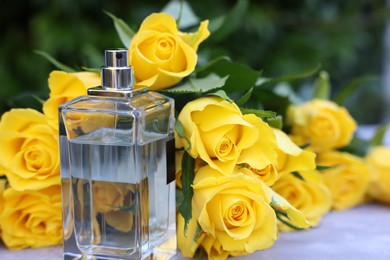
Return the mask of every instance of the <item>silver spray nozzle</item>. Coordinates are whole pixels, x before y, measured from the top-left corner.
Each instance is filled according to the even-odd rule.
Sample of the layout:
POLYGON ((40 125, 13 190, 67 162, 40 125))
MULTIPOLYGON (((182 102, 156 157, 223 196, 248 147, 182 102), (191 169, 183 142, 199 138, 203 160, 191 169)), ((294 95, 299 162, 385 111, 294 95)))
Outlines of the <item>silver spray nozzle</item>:
POLYGON ((127 50, 123 49, 109 49, 105 51, 105 66, 101 68, 102 82, 102 89, 113 90, 117 89, 120 90, 128 90, 134 88, 133 70, 128 64, 128 54, 127 50))

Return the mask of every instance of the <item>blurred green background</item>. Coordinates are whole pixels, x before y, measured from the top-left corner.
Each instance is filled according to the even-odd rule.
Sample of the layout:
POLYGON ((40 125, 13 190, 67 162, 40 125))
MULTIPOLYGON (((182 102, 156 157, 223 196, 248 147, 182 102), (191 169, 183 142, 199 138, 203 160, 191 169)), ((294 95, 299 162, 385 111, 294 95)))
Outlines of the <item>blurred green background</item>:
MULTIPOLYGON (((329 72, 334 95, 353 80, 364 75, 378 76, 377 80, 367 82, 348 98, 345 104, 359 123, 368 124, 381 122, 385 106, 380 78, 383 71, 383 61, 384 55, 383 38, 387 15, 386 2, 373 0, 339 1, 304 0, 300 1, 260 1, 250 1, 246 14, 235 30, 222 39, 209 39, 201 45, 200 52, 210 57, 226 54, 234 60, 248 65, 257 70, 262 70, 264 76, 275 76, 307 70, 321 64, 323 69, 329 72)), ((108 1, 76 0, 37 0, 17 1, 3 0, 0 14, 0 114, 14 107, 32 107, 40 110, 41 105, 38 100, 47 98, 49 91, 47 84, 48 75, 55 67, 46 60, 32 51, 43 50, 65 64, 77 68, 83 66, 96 68, 102 66, 104 49, 122 46, 110 18, 102 12, 106 10, 127 22, 136 31, 144 18, 151 13, 160 11, 169 1, 134 1, 114 0, 108 1)), ((195 13, 201 20, 219 16, 231 10, 238 1, 206 0, 189 2, 195 13)), ((303 86, 309 82, 295 82, 303 96, 308 95, 308 90, 303 86)))

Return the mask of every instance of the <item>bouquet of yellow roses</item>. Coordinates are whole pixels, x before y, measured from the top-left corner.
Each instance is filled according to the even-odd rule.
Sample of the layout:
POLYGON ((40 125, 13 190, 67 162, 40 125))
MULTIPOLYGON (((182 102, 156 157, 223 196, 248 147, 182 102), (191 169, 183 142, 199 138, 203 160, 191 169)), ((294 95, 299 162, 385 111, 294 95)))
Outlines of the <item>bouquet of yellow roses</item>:
MULTIPOLYGON (((373 198, 389 202, 390 192, 386 174, 390 167, 384 158, 389 156, 389 147, 374 148, 366 161, 354 153, 354 135, 357 125, 346 109, 336 102, 329 100, 329 83, 327 73, 321 72, 314 86, 315 94, 311 100, 297 104, 290 97, 278 94, 273 87, 281 82, 313 76, 319 72, 319 66, 305 72, 267 79, 260 72, 222 57, 200 62, 197 51, 208 37, 219 30, 225 30, 226 23, 206 20, 201 22, 195 32, 185 32, 180 30, 179 14, 172 15, 167 12, 154 13, 145 18, 136 33, 121 19, 107 13, 112 18, 120 39, 129 51, 129 63, 134 68, 136 88, 146 87, 173 97, 176 103, 177 115, 175 127, 176 159, 176 180, 177 228, 178 246, 184 257, 193 257, 204 251, 210 259, 224 259, 230 256, 244 255, 271 247, 277 239, 279 231, 303 230, 318 225, 322 217, 331 209, 346 209, 365 201, 367 192, 373 198)), ((41 52, 60 69, 50 73, 48 81, 50 96, 43 104, 42 113, 31 109, 13 109, 2 116, 0 123, 0 171, 6 178, 0 179, 0 224, 1 238, 9 249, 47 246, 61 243, 62 235, 58 137, 58 106, 80 95, 85 95, 87 89, 100 84, 100 76, 95 70, 75 71, 41 52)), ((381 128, 371 143, 374 147, 379 144, 386 128, 381 128)), ((237 10, 241 10, 246 1, 239 1, 237 10)))

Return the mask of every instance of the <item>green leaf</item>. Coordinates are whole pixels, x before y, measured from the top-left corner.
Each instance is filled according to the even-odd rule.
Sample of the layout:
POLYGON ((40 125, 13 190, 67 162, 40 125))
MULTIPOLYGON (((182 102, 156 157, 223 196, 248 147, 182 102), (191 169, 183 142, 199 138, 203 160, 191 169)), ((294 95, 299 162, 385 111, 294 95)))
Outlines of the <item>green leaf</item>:
POLYGON ((289 101, 294 104, 298 104, 303 103, 303 99, 297 94, 295 92, 293 88, 288 83, 284 82, 280 82, 273 88, 273 92, 279 96, 288 98, 289 101))
POLYGON ((198 24, 200 21, 199 17, 196 16, 190 6, 186 1, 180 0, 171 0, 161 11, 161 12, 169 14, 173 16, 176 20, 179 28, 187 28, 198 24))
POLYGON ((195 232, 194 231, 193 241, 196 242, 198 241, 198 237, 201 232, 203 232, 202 228, 201 227, 197 221, 197 226, 195 232))
POLYGON ((369 146, 370 146, 369 142, 365 140, 359 138, 355 136, 354 136, 351 141, 348 145, 339 149, 341 151, 350 153, 358 156, 363 157, 367 154, 369 146))
POLYGON ((316 168, 317 171, 323 171, 336 167, 334 166, 325 166, 317 165, 316 168))
POLYGON ((242 25, 243 18, 244 18, 248 10, 249 4, 249 0, 237 0, 235 5, 232 10, 231 10, 226 14, 220 17, 215 18, 210 20, 210 30, 211 34, 210 39, 216 42, 223 40, 227 36, 233 32, 240 26, 242 25))
POLYGON ((304 144, 299 146, 302 150, 307 148, 308 147, 313 143, 310 142, 308 142, 304 144))
POLYGON ((192 204, 193 190, 192 185, 194 177, 194 162, 195 160, 186 152, 184 152, 182 162, 182 184, 183 198, 183 202, 180 206, 179 208, 179 212, 183 217, 185 221, 185 224, 184 233, 186 233, 188 226, 188 224, 192 217, 192 204))
POLYGON ((272 127, 278 129, 282 129, 283 127, 283 117, 280 115, 278 115, 274 117, 270 117, 266 118, 266 122, 272 127))
POLYGON ((315 83, 314 93, 313 94, 313 98, 328 100, 329 100, 330 96, 330 91, 329 74, 325 71, 321 71, 315 83))
POLYGON ((251 96, 253 91, 253 87, 248 90, 236 103, 239 107, 240 106, 244 104, 249 100, 251 96))
POLYGON ((209 65, 207 68, 198 71, 198 76, 201 77, 207 75, 211 73, 215 73, 221 77, 229 76, 224 86, 224 89, 229 95, 230 93, 246 91, 253 87, 257 79, 261 73, 260 71, 256 71, 245 65, 233 62, 229 60, 224 59, 220 59, 209 65))
POLYGON ((385 136, 389 126, 388 124, 384 124, 380 126, 379 126, 376 130, 373 136, 370 140, 369 142, 370 146, 378 146, 383 144, 383 140, 385 136))
POLYGON ((187 150, 191 149, 191 144, 190 140, 186 137, 183 124, 179 121, 181 120, 176 119, 175 122, 175 123, 174 127, 177 134, 180 138, 184 138, 186 140, 188 147, 185 148, 185 150, 187 150))
POLYGON ((248 100, 245 104, 246 107, 261 109, 267 108, 267 110, 272 111, 283 116, 289 105, 291 104, 287 97, 283 97, 276 94, 270 89, 263 88, 259 88, 255 87, 253 90, 252 96, 249 101, 248 100))
POLYGON ((103 12, 105 13, 112 18, 115 27, 120 39, 122 42, 125 48, 129 48, 130 46, 131 41, 135 33, 134 32, 122 19, 118 18, 112 14, 106 11, 103 12))
POLYGON ((183 203, 184 199, 183 191, 181 189, 177 188, 176 187, 176 192, 175 192, 176 197, 175 202, 176 200, 176 208, 178 209, 181 205, 183 203))
POLYGON ((241 112, 244 114, 254 114, 259 117, 264 118, 276 117, 277 116, 276 112, 263 110, 254 109, 244 108, 240 108, 241 112))
POLYGON ((183 84, 175 87, 162 90, 160 92, 177 93, 187 94, 190 93, 204 93, 214 89, 220 88, 224 86, 228 77, 229 76, 221 77, 216 74, 210 74, 206 77, 202 78, 188 78, 188 80, 183 84))
POLYGON ((297 231, 304 230, 303 228, 300 228, 292 224, 288 221, 288 218, 285 213, 281 211, 275 210, 276 215, 277 219, 285 225, 291 228, 292 229, 297 231))
POLYGON ((85 71, 97 73, 100 73, 101 69, 99 68, 90 68, 82 66, 81 68, 85 71))
POLYGON ((357 88, 366 83, 370 81, 377 80, 378 80, 378 77, 368 75, 370 76, 364 76, 357 78, 352 81, 346 86, 342 89, 340 93, 334 98, 334 102, 338 104, 338 105, 342 105, 345 102, 346 98, 350 96, 357 88))
POLYGON ((201 66, 197 67, 194 73, 204 75, 208 73, 208 71, 212 71, 212 69, 214 65, 220 63, 218 62, 224 61, 231 62, 231 59, 227 56, 220 56, 216 58, 215 58, 207 63, 201 66), (207 72, 204 72, 205 71, 207 72))
POLYGON ((292 174, 292 175, 297 178, 303 181, 305 181, 304 177, 298 172, 296 171, 290 173, 292 174))
POLYGON ((60 70, 67 72, 75 72, 76 70, 58 61, 49 54, 43 51, 36 50, 33 52, 45 58, 46 59, 56 67, 60 70))
POLYGON ((267 79, 261 82, 261 85, 267 84, 274 83, 289 81, 293 80, 306 78, 311 76, 317 73, 321 67, 321 65, 319 64, 314 67, 302 72, 295 73, 267 79))
POLYGON ((311 225, 310 224, 302 212, 298 210, 288 202, 285 198, 281 196, 277 193, 275 191, 271 190, 272 194, 272 197, 270 205, 274 210, 277 215, 281 215, 284 216, 289 224, 298 228, 307 228, 311 225))
POLYGON ((37 101, 42 105, 45 103, 45 100, 44 100, 40 97, 36 95, 32 95, 32 99, 33 98, 37 101))
POLYGON ((223 16, 216 17, 209 20, 209 23, 208 28, 211 34, 211 37, 213 37, 212 35, 219 29, 224 25, 226 18, 226 16, 225 15, 221 15, 223 16))
POLYGON ((208 95, 215 96, 219 97, 229 102, 235 102, 229 97, 228 96, 225 91, 221 90, 218 90, 218 91, 210 93, 208 93, 208 95))

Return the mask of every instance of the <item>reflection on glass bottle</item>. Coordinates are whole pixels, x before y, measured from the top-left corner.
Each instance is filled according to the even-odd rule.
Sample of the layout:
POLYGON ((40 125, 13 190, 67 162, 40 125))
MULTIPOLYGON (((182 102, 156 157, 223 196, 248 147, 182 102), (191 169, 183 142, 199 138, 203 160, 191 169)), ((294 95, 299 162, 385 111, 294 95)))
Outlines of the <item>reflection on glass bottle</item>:
POLYGON ((173 140, 173 100, 158 93, 133 89, 132 70, 127 64, 127 52, 123 50, 107 50, 105 54, 106 62, 102 70, 102 86, 88 90, 88 95, 77 98, 59 107, 60 122, 61 177, 63 193, 64 259, 92 258, 97 259, 168 259, 176 253, 176 247, 174 181, 171 171, 172 162, 168 162, 174 151, 171 147, 173 140))

